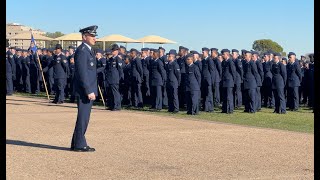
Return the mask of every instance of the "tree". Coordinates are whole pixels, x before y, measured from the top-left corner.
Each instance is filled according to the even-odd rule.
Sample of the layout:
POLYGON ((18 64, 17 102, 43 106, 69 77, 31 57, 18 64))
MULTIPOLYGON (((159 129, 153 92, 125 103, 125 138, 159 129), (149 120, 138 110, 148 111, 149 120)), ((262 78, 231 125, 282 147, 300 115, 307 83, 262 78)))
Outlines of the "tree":
POLYGON ((282 46, 278 44, 279 43, 273 41, 270 39, 262 39, 260 40, 255 40, 252 47, 254 50, 259 52, 260 53, 266 52, 271 50, 275 52, 281 53, 282 55, 286 55, 286 54, 283 50, 282 46))
POLYGON ((58 31, 57 31, 53 33, 48 32, 44 35, 51 38, 56 38, 64 35, 62 32, 58 31))

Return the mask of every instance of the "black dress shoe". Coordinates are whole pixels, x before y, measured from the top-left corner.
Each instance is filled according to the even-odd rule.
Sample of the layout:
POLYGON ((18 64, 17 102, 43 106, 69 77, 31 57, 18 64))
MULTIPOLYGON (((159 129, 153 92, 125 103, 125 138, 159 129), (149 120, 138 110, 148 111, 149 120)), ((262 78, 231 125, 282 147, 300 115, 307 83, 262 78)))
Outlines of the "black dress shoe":
POLYGON ((53 103, 57 104, 57 101, 53 100, 55 101, 50 102, 53 103))
POLYGON ((59 102, 56 103, 58 104, 63 104, 64 102, 63 101, 59 101, 59 102))
POLYGON ((111 111, 120 111, 120 109, 111 109, 111 111))
POLYGON ((71 148, 72 151, 81 152, 94 152, 95 150, 95 148, 92 148, 88 146, 81 148, 71 148))

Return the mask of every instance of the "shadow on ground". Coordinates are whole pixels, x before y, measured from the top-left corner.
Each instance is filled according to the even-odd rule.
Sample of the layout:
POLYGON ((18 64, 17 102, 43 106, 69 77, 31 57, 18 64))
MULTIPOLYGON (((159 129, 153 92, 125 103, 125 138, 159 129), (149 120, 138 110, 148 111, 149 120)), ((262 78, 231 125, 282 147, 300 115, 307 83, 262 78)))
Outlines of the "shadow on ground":
POLYGON ((49 145, 43 144, 34 143, 23 141, 17 140, 13 140, 7 139, 6 142, 6 144, 21 146, 33 147, 40 148, 51 149, 55 150, 59 150, 70 151, 70 148, 66 147, 62 147, 49 145))

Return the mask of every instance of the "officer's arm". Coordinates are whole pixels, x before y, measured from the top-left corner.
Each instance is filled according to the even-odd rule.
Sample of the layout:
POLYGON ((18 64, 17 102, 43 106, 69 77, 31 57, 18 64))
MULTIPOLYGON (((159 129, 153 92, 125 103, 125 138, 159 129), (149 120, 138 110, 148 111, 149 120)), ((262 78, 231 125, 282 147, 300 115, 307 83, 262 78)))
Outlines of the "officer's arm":
POLYGON ((257 77, 260 76, 257 69, 256 63, 251 63, 252 67, 251 69, 252 73, 254 76, 256 80, 256 83, 258 83, 257 77))
POLYGON ((259 73, 261 77, 261 81, 263 81, 264 77, 264 74, 262 64, 261 62, 257 63, 259 64, 259 68, 260 72, 259 73))
POLYGON ((77 73, 80 86, 84 88, 85 94, 87 95, 91 93, 90 91, 90 87, 88 83, 89 82, 88 77, 88 72, 87 74, 88 68, 87 61, 86 59, 87 55, 82 51, 78 51, 75 55, 75 69, 77 69, 76 73, 77 73))
POLYGON ((283 78, 284 82, 284 85, 286 85, 287 77, 287 72, 285 66, 282 64, 280 64, 280 69, 281 67, 280 71, 281 69, 281 74, 283 78))
POLYGON ((243 73, 244 75, 242 63, 241 61, 238 61, 238 65, 240 72, 240 76, 242 82, 243 79, 243 73))
POLYGON ((118 60, 117 63, 118 69, 117 67, 119 74, 120 80, 123 80, 124 79, 124 75, 122 65, 123 64, 119 65, 119 61, 121 62, 122 60, 118 60))
POLYGON ((164 68, 164 66, 162 62, 163 61, 158 61, 158 69, 159 67, 158 71, 159 70, 162 77, 163 82, 165 82, 167 78, 166 77, 166 72, 164 68))
POLYGON ((295 68, 296 66, 296 73, 298 76, 301 84, 302 78, 302 74, 300 66, 296 63, 295 68))
POLYGON ((221 71, 222 66, 221 68, 221 62, 218 60, 216 60, 217 64, 217 66, 216 66, 219 73, 220 79, 222 75, 222 69, 221 71))
POLYGON ((141 60, 136 60, 136 64, 137 70, 138 72, 141 77, 142 80, 143 78, 143 70, 141 60))
POLYGON ((199 86, 201 86, 201 74, 199 69, 196 65, 194 73, 195 74, 195 78, 197 79, 199 86))
POLYGON ((176 77, 178 81, 178 87, 180 85, 181 79, 181 75, 180 68, 178 64, 175 64, 175 67, 174 72, 176 77))
POLYGON ((230 71, 232 75, 233 79, 234 80, 235 80, 236 74, 236 68, 234 63, 231 59, 230 64, 230 71))
MULTIPOLYGON (((211 76, 214 76, 214 74, 215 72, 214 72, 214 66, 216 65, 214 63, 212 59, 209 59, 208 63, 209 62, 209 71, 211 76)), ((201 71, 201 69, 200 70, 201 71)), ((201 64, 201 63, 200 63, 201 64)), ((200 65, 201 66, 201 65, 200 65)))

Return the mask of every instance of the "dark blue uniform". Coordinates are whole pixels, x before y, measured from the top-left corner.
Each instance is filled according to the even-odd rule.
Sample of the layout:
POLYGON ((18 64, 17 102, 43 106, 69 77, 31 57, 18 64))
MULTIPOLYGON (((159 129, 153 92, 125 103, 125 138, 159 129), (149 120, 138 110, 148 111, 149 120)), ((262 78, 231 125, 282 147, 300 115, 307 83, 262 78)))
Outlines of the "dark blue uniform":
POLYGON ((253 60, 251 60, 248 62, 244 61, 243 64, 243 82, 244 96, 245 112, 254 113, 256 112, 256 95, 257 81, 258 73, 256 65, 253 60))
POLYGON ((142 65, 143 69, 143 80, 141 88, 143 100, 144 104, 151 104, 150 97, 151 93, 150 90, 149 73, 151 57, 150 58, 149 56, 142 59, 141 60, 142 65))
POLYGON ((136 57, 130 62, 131 66, 130 65, 131 70, 130 75, 131 73, 131 101, 134 107, 143 107, 143 101, 142 96, 141 85, 143 78, 143 71, 142 64, 140 59, 136 57))
POLYGON ((71 148, 82 148, 88 146, 85 138, 85 132, 86 132, 90 117, 91 109, 93 101, 88 99, 88 94, 93 93, 97 96, 98 92, 97 87, 97 78, 96 59, 94 54, 89 48, 86 44, 82 43, 76 50, 75 55, 75 69, 74 80, 73 82, 75 95, 77 99, 77 103, 78 111, 76 126, 75 127, 71 144, 71 148))
MULTIPOLYGON (((70 102, 74 102, 75 100, 75 96, 73 88, 73 84, 75 71, 75 64, 70 62, 69 65, 69 76, 70 90, 69 88, 70 94, 70 102)), ((74 57, 74 53, 72 56, 74 57)))
POLYGON ((264 78, 262 87, 263 91, 263 98, 264 104, 263 104, 265 107, 274 108, 274 97, 272 89, 272 74, 271 70, 272 62, 270 62, 272 61, 262 62, 264 74, 264 78))
POLYGON ((31 88, 31 92, 34 94, 38 94, 40 91, 40 75, 38 57, 36 54, 32 54, 34 55, 30 55, 30 76, 31 88))
POLYGON ((192 65, 186 65, 185 68, 186 72, 185 81, 185 88, 187 104, 187 114, 194 115, 198 114, 199 112, 199 104, 200 92, 201 78, 201 74, 199 68, 194 64, 190 64, 192 65))
POLYGON ((109 94, 110 103, 109 105, 111 110, 120 110, 121 108, 121 100, 119 88, 120 79, 123 79, 123 75, 122 64, 118 58, 118 56, 114 57, 112 57, 107 60, 104 73, 105 73, 105 84, 107 88, 107 94, 109 94))
MULTIPOLYGON (((166 88, 166 81, 164 81, 164 85, 162 87, 162 100, 163 106, 168 106, 168 98, 166 88)), ((163 56, 159 58, 162 62, 164 66, 165 65, 168 63, 167 57, 168 56, 164 55, 163 56)))
POLYGON ((16 71, 16 80, 14 82, 14 86, 16 91, 21 92, 22 90, 23 81, 22 80, 22 62, 21 62, 23 58, 22 56, 17 56, 15 57, 16 71))
POLYGON ((242 63, 240 59, 235 59, 234 62, 236 69, 235 83, 234 92, 234 104, 236 108, 238 108, 242 106, 242 96, 241 85, 243 81, 243 68, 242 63))
POLYGON ((233 99, 233 92, 234 82, 236 74, 236 69, 234 63, 231 59, 227 59, 229 60, 223 60, 221 64, 222 68, 222 78, 223 96, 222 94, 223 100, 222 109, 222 113, 233 113, 234 108, 233 99))
POLYGON ((287 71, 287 77, 288 95, 288 99, 287 97, 288 105, 290 110, 297 110, 299 107, 299 90, 300 84, 302 80, 301 69, 299 64, 296 60, 296 62, 292 63, 289 62, 286 67, 287 71))
POLYGON ((308 106, 310 107, 314 107, 314 87, 315 89, 314 84, 314 64, 312 61, 310 64, 309 62, 308 77, 309 77, 308 82, 309 80, 308 87, 309 93, 308 106))
MULTIPOLYGON (((55 91, 54 89, 54 85, 53 68, 48 69, 45 73, 47 76, 48 89, 48 93, 51 95, 53 95, 55 91)), ((53 60, 53 56, 49 56, 48 54, 47 59, 47 66, 42 70, 46 69, 46 68, 53 60)))
POLYGON ((9 51, 7 51, 6 56, 6 90, 7 90, 6 94, 8 95, 12 95, 13 93, 13 69, 12 67, 16 65, 11 62, 14 62, 12 53, 9 51))
POLYGON ((162 98, 163 98, 162 89, 164 85, 167 78, 166 77, 166 73, 164 67, 164 65, 160 59, 155 59, 157 60, 152 60, 150 63, 150 67, 151 73, 150 71, 151 90, 152 104, 151 108, 158 109, 156 110, 161 110, 163 105, 162 98))
POLYGON ((264 76, 263 67, 261 62, 259 59, 255 61, 257 68, 258 72, 257 81, 257 90, 256 97, 257 95, 256 100, 256 107, 257 111, 260 111, 261 109, 261 87, 263 83, 264 76))
POLYGON ((286 84, 287 78, 286 68, 282 63, 278 62, 279 63, 273 63, 272 66, 272 88, 274 93, 275 101, 275 113, 286 113, 286 102, 284 93, 284 89, 286 84))
POLYGON ((212 75, 213 77, 215 72, 214 69, 214 65, 215 67, 213 60, 209 57, 205 57, 207 58, 202 59, 201 64, 202 62, 202 72, 200 69, 201 75, 201 94, 203 101, 202 108, 203 106, 203 111, 209 112, 213 112, 214 108, 213 97, 213 93, 212 88, 213 80, 212 75))
POLYGON ((216 69, 215 73, 214 90, 214 103, 216 106, 220 105, 221 101, 220 100, 220 84, 222 76, 222 70, 221 63, 218 58, 214 58, 213 61, 215 65, 216 69))
MULTIPOLYGON (((104 98, 110 99, 108 98, 107 97, 107 88, 105 84, 106 82, 105 67, 106 69, 106 60, 103 56, 102 58, 96 60, 97 72, 97 81, 99 82, 97 82, 100 87, 103 91, 103 94, 104 98)), ((101 97, 100 92, 96 99, 98 102, 101 97)))
POLYGON ((55 55, 54 54, 53 59, 48 66, 44 69, 42 70, 45 72, 49 70, 51 68, 53 68, 53 72, 55 95, 54 103, 63 103, 65 97, 64 93, 67 79, 67 75, 68 63, 66 58, 61 52, 59 55, 55 55))
POLYGON ((131 63, 127 63, 129 64, 124 64, 123 69, 124 78, 122 82, 121 80, 122 86, 121 93, 123 96, 122 103, 125 105, 132 105, 131 98, 131 63))
POLYGON ((182 56, 177 59, 177 62, 180 68, 181 76, 181 83, 178 89, 179 102, 179 106, 180 108, 184 108, 186 103, 185 85, 185 80, 186 72, 185 67, 187 66, 185 62, 186 56, 182 56))
POLYGON ((166 64, 166 68, 167 77, 166 86, 168 97, 168 112, 178 112, 179 110, 179 109, 178 88, 180 84, 181 78, 180 68, 176 60, 173 61, 166 64))
POLYGON ((23 88, 24 92, 29 93, 31 93, 30 76, 30 60, 28 56, 25 57, 24 56, 21 62, 22 64, 22 74, 23 88))

